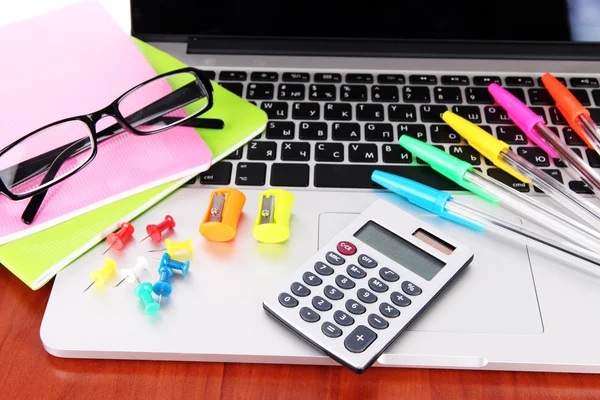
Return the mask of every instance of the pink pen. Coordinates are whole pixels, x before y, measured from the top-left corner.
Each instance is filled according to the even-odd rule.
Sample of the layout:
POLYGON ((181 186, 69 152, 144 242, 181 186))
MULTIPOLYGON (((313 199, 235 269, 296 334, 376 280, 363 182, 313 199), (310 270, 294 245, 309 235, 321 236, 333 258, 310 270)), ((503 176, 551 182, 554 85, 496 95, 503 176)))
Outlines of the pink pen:
POLYGON ((570 169, 576 174, 577 178, 583 180, 586 184, 600 193, 600 176, 558 136, 551 130, 546 125, 543 118, 536 114, 517 98, 497 84, 493 83, 487 88, 498 104, 500 104, 505 110, 510 118, 527 136, 531 140, 548 154, 548 156, 554 159, 560 159, 570 169))

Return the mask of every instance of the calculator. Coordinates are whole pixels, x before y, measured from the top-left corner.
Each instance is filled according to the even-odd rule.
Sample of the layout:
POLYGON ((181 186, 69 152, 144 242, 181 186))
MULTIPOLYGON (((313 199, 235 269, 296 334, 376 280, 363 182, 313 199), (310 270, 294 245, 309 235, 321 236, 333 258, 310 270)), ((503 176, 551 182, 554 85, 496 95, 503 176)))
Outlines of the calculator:
POLYGON ((298 270, 264 299, 263 306, 268 313, 311 344, 341 364, 359 374, 367 370, 377 359, 436 297, 472 260, 474 256, 470 248, 419 219, 384 200, 377 200, 330 241, 300 266, 298 270))

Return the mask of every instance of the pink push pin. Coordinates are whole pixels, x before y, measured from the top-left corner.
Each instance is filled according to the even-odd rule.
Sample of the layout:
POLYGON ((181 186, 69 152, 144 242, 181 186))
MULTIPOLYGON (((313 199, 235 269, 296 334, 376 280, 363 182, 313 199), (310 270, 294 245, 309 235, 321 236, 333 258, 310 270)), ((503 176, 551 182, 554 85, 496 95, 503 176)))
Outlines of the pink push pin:
POLYGON ((125 245, 131 238, 134 232, 134 226, 127 222, 124 222, 120 227, 119 231, 115 233, 112 233, 107 236, 107 242, 110 246, 101 254, 104 254, 114 247, 115 249, 119 250, 123 249, 125 245))
POLYGON ((156 225, 152 224, 147 225, 146 230, 148 235, 140 241, 142 242, 150 237, 154 241, 159 243, 162 238, 162 233, 168 229, 173 229, 176 225, 175 221, 170 215, 166 215, 163 221, 156 225))

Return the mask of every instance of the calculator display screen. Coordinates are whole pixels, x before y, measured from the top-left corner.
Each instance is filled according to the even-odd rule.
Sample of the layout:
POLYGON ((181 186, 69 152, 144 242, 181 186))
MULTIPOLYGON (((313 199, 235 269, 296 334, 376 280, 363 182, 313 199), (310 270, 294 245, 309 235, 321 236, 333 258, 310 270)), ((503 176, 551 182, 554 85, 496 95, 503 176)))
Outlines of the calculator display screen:
POLYGON ((372 221, 369 221, 353 235, 358 239, 382 254, 427 280, 431 280, 446 264, 442 261, 378 224, 372 221))

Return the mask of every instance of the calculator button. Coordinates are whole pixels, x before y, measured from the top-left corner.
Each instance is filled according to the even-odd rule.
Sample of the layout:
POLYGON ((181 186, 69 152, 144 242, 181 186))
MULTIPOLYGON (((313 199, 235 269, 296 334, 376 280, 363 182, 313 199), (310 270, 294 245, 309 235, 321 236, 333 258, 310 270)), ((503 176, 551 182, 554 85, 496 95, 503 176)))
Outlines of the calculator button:
POLYGON ((337 250, 343 255, 351 255, 355 254, 357 250, 355 246, 352 243, 344 241, 342 241, 337 244, 337 250))
POLYGON ((408 281, 404 281, 401 285, 403 291, 406 293, 410 295, 416 296, 421 294, 422 292, 421 288, 420 288, 414 284, 408 281))
POLYGON ((292 308, 297 306, 299 301, 292 296, 287 293, 284 292, 279 295, 278 299, 281 305, 288 308, 292 308))
POLYGON ((350 313, 358 315, 359 314, 363 314, 366 310, 366 308, 361 304, 356 301, 357 300, 349 299, 351 300, 347 300, 345 304, 346 308, 350 313))
POLYGON ((307 322, 312 322, 310 323, 316 322, 320 320, 320 316, 313 310, 307 307, 302 307, 304 308, 301 308, 299 313, 302 319, 307 322))
POLYGON ((379 311, 386 317, 391 318, 395 318, 399 316, 400 315, 400 311, 388 303, 384 302, 385 303, 381 303, 379 307, 379 311))
POLYGON ((343 275, 338 275, 335 280, 336 283, 340 288, 345 289, 351 289, 355 287, 355 285, 354 281, 343 275))
POLYGON ((400 307, 405 307, 410 305, 411 304, 411 300, 402 294, 398 292, 393 292, 391 295, 391 301, 396 305, 400 307))
POLYGON ((316 275, 310 272, 305 272, 303 275, 303 281, 308 285, 313 286, 317 286, 321 284, 323 280, 316 275))
POLYGON ((375 340, 377 338, 377 334, 370 329, 360 324, 356 329, 349 334, 344 341, 344 344, 347 350, 354 353, 361 353, 365 351, 375 340))
POLYGON ((370 314, 368 317, 368 321, 371 326, 376 329, 386 329, 389 325, 389 323, 384 319, 376 314, 370 314))
POLYGON ((342 311, 339 310, 334 312, 334 320, 340 325, 345 326, 349 326, 353 324, 354 322, 354 318, 342 311))
POLYGON ((327 311, 331 309, 332 308, 332 304, 323 298, 319 296, 315 296, 312 300, 312 304, 317 310, 322 311, 327 311))
POLYGON ((298 296, 303 297, 310 295, 311 291, 305 286, 297 282, 293 282, 291 286, 291 291, 298 296))
POLYGON ((342 334, 342 330, 331 322, 324 322, 322 325, 321 329, 324 334, 329 337, 333 338, 340 337, 342 334))
POLYGON ((382 293, 388 290, 390 288, 386 284, 375 278, 371 278, 368 282, 368 284, 371 289, 376 292, 382 293))
POLYGON ((389 282, 394 282, 399 280, 399 276, 397 273, 386 267, 384 267, 380 269, 379 274, 381 278, 389 282))
POLYGON ((343 292, 342 292, 336 288, 330 285, 326 285, 324 289, 324 293, 327 298, 334 300, 339 300, 343 298, 344 296, 343 292))
POLYGON ((366 272, 362 269, 354 264, 350 264, 347 268, 347 273, 352 277, 358 279, 364 278, 366 276, 366 272))
POLYGON ((331 267, 324 263, 319 261, 320 262, 316 262, 314 268, 316 272, 322 275, 329 275, 333 274, 334 270, 331 267))
POLYGON ((362 288, 357 291, 357 295, 360 300, 366 303, 373 303, 377 301, 377 296, 367 290, 363 288, 362 288))
POLYGON ((377 266, 377 262, 370 257, 364 254, 363 254, 358 257, 358 261, 360 265, 366 268, 373 268, 377 266))
POLYGON ((328 252, 325 257, 328 262, 333 265, 336 266, 344 264, 345 260, 344 258, 334 252, 328 252))

